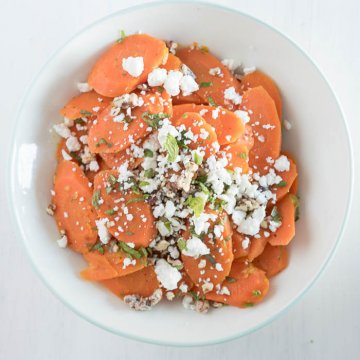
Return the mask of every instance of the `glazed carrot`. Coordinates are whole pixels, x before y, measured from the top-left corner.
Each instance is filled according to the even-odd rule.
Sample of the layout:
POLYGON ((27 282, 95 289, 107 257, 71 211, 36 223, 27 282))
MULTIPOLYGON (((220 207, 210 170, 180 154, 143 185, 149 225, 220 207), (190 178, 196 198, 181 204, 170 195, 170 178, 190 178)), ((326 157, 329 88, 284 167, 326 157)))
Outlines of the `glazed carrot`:
POLYGON ((187 145, 191 149, 200 149, 205 151, 205 159, 212 155, 216 153, 216 148, 214 147, 214 143, 217 143, 217 137, 215 132, 213 128, 208 124, 205 121, 198 113, 190 112, 185 113, 178 118, 173 120, 176 126, 184 125, 187 130, 191 130, 194 135, 198 137, 196 141, 192 141, 187 145))
POLYGON ((247 258, 251 261, 252 261, 260 255, 262 254, 268 242, 268 239, 263 235, 263 231, 261 230, 260 234, 262 235, 258 238, 252 236, 249 248, 249 253, 247 254, 247 258))
POLYGON ((261 236, 258 238, 252 237, 248 237, 249 242, 246 241, 246 235, 239 233, 234 229, 232 238, 234 258, 236 259, 242 257, 246 257, 250 261, 252 261, 260 255, 262 254, 268 241, 266 237, 263 235, 263 231, 261 231, 261 236))
POLYGON ((246 244, 246 237, 245 235, 240 233, 234 229, 233 231, 232 240, 232 245, 234 257, 234 259, 236 259, 247 256, 249 252, 250 248, 249 244, 246 244))
POLYGON ((242 308, 246 307, 250 307, 262 301, 268 292, 269 286, 269 281, 264 272, 253 265, 243 258, 234 260, 229 276, 225 280, 222 285, 223 294, 225 286, 231 295, 220 294, 218 290, 211 291, 205 295, 206 299, 231 305, 242 308))
POLYGON ((266 159, 270 157, 275 160, 279 157, 281 144, 281 126, 276 109, 275 103, 263 87, 255 87, 244 92, 241 106, 242 110, 249 111, 250 120, 249 124, 252 126, 254 138, 254 145, 249 154, 249 164, 255 171, 261 174, 267 173, 269 165, 266 159))
POLYGON ((279 172, 278 174, 283 180, 278 185, 274 185, 271 190, 272 192, 276 194, 276 197, 277 201, 281 200, 289 191, 298 175, 297 170, 296 162, 294 160, 289 154, 286 154, 287 157, 290 163, 290 166, 289 171, 279 172))
POLYGON ((279 245, 286 245, 292 240, 295 235, 295 212, 296 210, 295 199, 293 199, 297 197, 291 194, 287 194, 281 201, 276 204, 276 208, 281 218, 282 225, 275 231, 277 232, 272 232, 268 240, 269 243, 274 246, 279 245))
POLYGON ((186 112, 195 112, 200 114, 208 124, 212 126, 215 130, 219 144, 222 145, 232 143, 239 139, 243 135, 245 130, 244 125, 241 119, 239 118, 232 112, 222 108, 215 108, 211 106, 190 104, 185 104, 181 105, 174 106, 173 111, 173 116, 175 119, 179 117, 186 112))
POLYGON ((148 266, 129 275, 114 278, 109 280, 101 281, 103 285, 117 296, 121 298, 127 295, 137 295, 141 296, 146 297, 150 296, 156 289, 161 288, 159 283, 153 266, 148 266))
POLYGON ((88 80, 89 85, 93 88, 100 94, 104 96, 114 97, 119 96, 125 93, 129 93, 135 89, 137 85, 144 83, 147 79, 148 73, 160 65, 168 53, 165 43, 161 40, 157 39, 145 34, 135 34, 126 37, 123 41, 114 44, 104 52, 96 62, 89 75, 88 80), (144 68, 140 75, 135 77, 131 75, 124 69, 123 64, 130 57, 139 57, 143 59, 144 68))
POLYGON ((103 200, 95 204, 97 214, 101 218, 107 218, 115 224, 107 229, 116 239, 129 243, 134 243, 136 247, 146 247, 155 238, 156 234, 155 222, 150 205, 144 201, 144 196, 141 194, 137 194, 131 191, 125 193, 119 190, 119 184, 115 182, 119 175, 119 171, 113 170, 101 171, 95 178, 94 183, 94 197, 103 200))
POLYGON ((65 117, 69 119, 73 120, 87 116, 95 116, 101 112, 105 108, 111 103, 111 99, 100 95, 94 91, 82 93, 74 97, 60 110, 60 114, 65 117))
POLYGON ((197 93, 204 102, 210 104, 216 104, 231 110, 235 109, 234 103, 224 98, 224 91, 233 86, 236 93, 240 93, 240 83, 236 80, 228 69, 214 56, 207 51, 192 47, 187 47, 178 50, 177 54, 181 61, 191 69, 196 76, 196 80, 200 87, 197 93), (222 75, 210 75, 209 70, 219 68, 222 75))
POLYGON ((261 71, 257 70, 244 76, 241 82, 241 91, 244 92, 249 88, 253 88, 258 86, 262 86, 268 93, 274 101, 276 106, 279 119, 282 119, 282 102, 281 95, 279 89, 273 79, 269 76, 261 71))
POLYGON ((173 103, 174 105, 178 105, 190 103, 199 105, 200 104, 204 103, 203 102, 202 98, 196 93, 193 93, 189 95, 184 96, 181 92, 180 94, 174 97, 173 98, 173 103))
POLYGON ((92 183, 94 182, 95 177, 99 171, 109 170, 110 169, 108 165, 101 158, 97 158, 97 161, 99 166, 99 170, 95 172, 96 171, 86 170, 84 172, 89 181, 92 183))
POLYGON ((172 98, 166 91, 166 90, 160 87, 152 90, 153 91, 159 96, 161 96, 159 98, 160 102, 163 107, 163 112, 170 116, 170 118, 173 114, 173 111, 172 98))
POLYGON ((245 125, 244 132, 242 136, 236 141, 237 143, 245 145, 249 151, 253 148, 254 144, 254 140, 252 128, 250 125, 245 125))
POLYGON ((129 169, 134 169, 138 167, 142 162, 144 158, 136 158, 126 149, 122 150, 122 151, 114 153, 101 153, 100 155, 105 163, 108 167, 110 169, 118 168, 119 166, 123 164, 124 164, 127 160, 129 169))
POLYGON ((120 276, 125 276, 134 272, 141 270, 144 266, 144 259, 133 259, 137 263, 134 265, 124 266, 124 260, 127 256, 121 251, 114 253, 110 253, 106 251, 104 254, 101 254, 95 250, 84 254, 84 258, 89 264, 88 268, 84 269, 80 274, 83 279, 93 281, 97 281, 109 279, 120 276))
POLYGON ((242 169, 242 173, 248 173, 249 170, 248 157, 249 152, 246 146, 246 145, 237 142, 231 144, 225 145, 221 147, 221 150, 225 152, 229 162, 227 168, 229 169, 240 168, 242 169))
POLYGON ((297 195, 298 193, 298 176, 297 176, 292 184, 290 190, 288 191, 292 194, 297 195))
POLYGON ((167 71, 174 70, 179 70, 181 66, 181 60, 176 56, 170 53, 169 53, 165 64, 163 65, 161 65, 158 67, 166 69, 167 71))
POLYGON ((288 266, 288 252, 286 246, 273 246, 268 244, 262 254, 254 260, 254 265, 266 272, 267 277, 271 277, 274 276, 283 270, 288 266))
POLYGON ((96 153, 113 153, 121 151, 130 146, 133 142, 146 137, 149 133, 149 124, 145 121, 147 114, 157 114, 162 113, 164 109, 160 100, 160 96, 151 92, 143 96, 144 104, 143 106, 134 108, 132 112, 132 119, 127 123, 123 121, 115 122, 112 113, 112 105, 110 105, 97 117, 97 122, 92 125, 89 131, 88 144, 91 152, 96 153))
POLYGON ((55 210, 54 214, 59 230, 64 231, 67 237, 69 246, 75 251, 84 253, 88 251, 88 246, 94 244, 97 239, 97 233, 94 229, 97 216, 91 205, 92 190, 89 186, 89 182, 80 168, 77 164, 71 161, 61 161, 58 165, 55 177, 54 186, 55 195, 53 197, 52 201, 55 206, 55 210))
MULTIPOLYGON (((221 283, 229 273, 233 259, 231 235, 232 233, 230 222, 226 214, 223 213, 219 214, 209 209, 205 211, 210 211, 218 216, 217 221, 223 218, 222 223, 224 227, 222 234, 223 239, 221 240, 217 238, 214 242, 206 235, 203 241, 210 250, 210 255, 203 255, 197 258, 186 255, 182 253, 181 257, 186 272, 197 287, 201 288, 204 280, 211 282, 214 286, 221 283), (221 265, 222 270, 214 269, 217 263, 221 265), (205 267, 199 266, 200 262, 205 262, 205 267), (198 282, 200 278, 203 282, 198 282)), ((190 230, 186 230, 183 234, 183 238, 187 241, 191 238, 190 230)), ((214 226, 214 222, 212 222, 212 226, 214 226)))

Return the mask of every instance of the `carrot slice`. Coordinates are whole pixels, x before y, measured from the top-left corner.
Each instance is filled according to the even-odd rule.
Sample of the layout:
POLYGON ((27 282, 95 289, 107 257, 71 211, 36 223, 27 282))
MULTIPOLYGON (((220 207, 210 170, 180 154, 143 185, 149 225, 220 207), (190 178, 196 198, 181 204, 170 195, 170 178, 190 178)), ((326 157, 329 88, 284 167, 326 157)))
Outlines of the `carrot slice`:
POLYGON ((69 119, 73 120, 87 116, 95 116, 98 114, 110 104, 111 99, 100 95, 94 91, 82 93, 74 97, 60 110, 60 114, 65 117, 69 119))
POLYGON ((121 151, 130 146, 133 142, 146 137, 149 133, 149 126, 144 119, 145 114, 157 114, 163 112, 163 106, 160 99, 160 95, 152 92, 142 96, 144 102, 143 106, 134 108, 132 112, 132 119, 130 123, 127 123, 122 121, 118 122, 114 121, 114 117, 112 114, 112 105, 110 105, 97 117, 97 122, 92 125, 89 131, 88 144, 91 152, 96 153, 113 153, 121 151))
POLYGON ((220 292, 217 290, 210 292, 205 295, 206 299, 231 305, 242 308, 253 306, 263 300, 267 293, 269 288, 269 281, 264 272, 253 265, 243 258, 234 260, 230 273, 223 283, 220 292), (230 295, 226 295, 225 287, 229 291, 230 295), (222 289, 224 294, 220 294, 222 289))
POLYGON ((290 193, 295 195, 298 194, 298 185, 299 187, 298 180, 298 176, 297 176, 291 186, 291 187, 289 191, 290 193))
POLYGON ((232 102, 224 98, 224 93, 226 89, 233 87, 236 93, 240 93, 240 84, 226 67, 214 56, 207 51, 193 47, 187 47, 178 50, 177 54, 181 61, 189 67, 193 71, 196 76, 196 80, 200 87, 197 93, 203 101, 209 104, 215 103, 232 111, 235 107, 232 102), (215 68, 219 68, 221 72, 222 76, 210 75, 209 71, 215 68))
POLYGON ((233 230, 232 241, 233 255, 234 253, 234 259, 236 259, 247 256, 249 252, 250 248, 250 246, 249 245, 245 246, 246 242, 242 243, 247 239, 245 239, 247 236, 238 232, 239 231, 233 230))
POLYGON ((203 101, 201 97, 196 93, 194 93, 184 96, 180 91, 180 94, 172 98, 173 100, 173 104, 176 105, 186 104, 189 103, 198 104, 198 105, 203 103, 203 101))
POLYGON ((248 157, 249 152, 246 146, 246 145, 237 142, 235 143, 229 144, 221 147, 221 150, 224 151, 229 162, 227 168, 230 169, 240 168, 242 169, 242 173, 248 173, 249 170, 248 157))
MULTIPOLYGON (((233 259, 231 235, 232 233, 230 222, 227 215, 223 213, 219 214, 209 209, 207 211, 217 215, 217 219, 215 222, 219 222, 220 218, 224 228, 222 235, 222 240, 218 239, 214 241, 207 236, 206 235, 203 241, 210 250, 210 255, 203 255, 196 258, 189 256, 182 253, 181 258, 183 262, 185 271, 193 282, 199 289, 203 285, 205 280, 212 283, 214 286, 221 283, 229 273, 233 259), (222 270, 218 270, 215 268, 216 264, 220 264, 222 270), (205 259, 206 265, 203 267, 198 265, 204 262, 205 259)), ((191 238, 190 230, 186 230, 183 234, 183 238, 187 241, 191 238)), ((210 225, 214 227, 214 222, 213 220, 210 225)))
POLYGON ((155 238, 156 234, 155 222, 150 205, 144 201, 143 195, 139 195, 129 191, 125 193, 119 190, 119 184, 112 180, 118 178, 120 172, 113 170, 101 171, 95 178, 94 183, 94 196, 104 201, 97 205, 96 212, 100 218, 106 218, 115 224, 107 229, 116 239, 129 243, 134 243, 136 247, 146 247, 155 238))
POLYGON ((288 266, 288 252, 286 246, 274 246, 267 244, 264 251, 260 256, 255 259, 254 264, 255 265, 266 272, 267 277, 272 277, 279 273, 283 270, 288 266))
POLYGON ((100 94, 105 96, 114 97, 133 91, 137 85, 144 83, 147 79, 148 73, 160 65, 168 53, 168 49, 163 41, 144 34, 135 34, 126 37, 123 41, 114 44, 104 52, 96 62, 89 75, 88 80, 89 85, 93 88, 100 94), (129 74, 123 67, 123 61, 130 57, 139 57, 143 59, 144 68, 142 72, 139 76, 135 77, 129 74))
POLYGON ((85 259, 89 264, 88 268, 84 269, 80 274, 83 279, 93 281, 97 281, 109 279, 120 276, 124 276, 132 273, 138 271, 144 267, 144 259, 134 259, 135 265, 131 264, 125 267, 124 264, 124 260, 128 257, 122 252, 110 253, 106 251, 105 254, 101 254, 95 251, 91 251, 83 255, 85 259))
POLYGON ((234 229, 232 238, 234 258, 236 259, 242 257, 246 257, 250 261, 252 261, 260 255, 261 255, 264 250, 267 243, 268 243, 268 239, 262 233, 259 238, 251 237, 245 235, 238 232, 234 229), (246 237, 249 238, 249 242, 244 242, 246 239, 246 237))
POLYGON ((254 145, 249 154, 249 165, 253 168, 255 172, 262 174, 266 173, 269 165, 266 159, 270 157, 275 160, 279 157, 281 144, 281 126, 274 101, 263 87, 256 87, 248 90, 244 93, 241 105, 242 110, 249 111, 250 120, 249 124, 252 126, 254 137, 254 145))
POLYGON ((85 174, 88 179, 91 183, 93 183, 96 175, 97 175, 99 171, 102 171, 109 170, 109 168, 107 164, 100 158, 101 159, 97 159, 97 161, 99 166, 99 170, 95 172, 96 171, 85 170, 85 174))
POLYGON ((296 162, 294 160, 289 154, 286 154, 287 157, 290 163, 290 167, 288 171, 280 172, 279 171, 278 175, 281 176, 282 180, 279 184, 273 186, 271 190, 272 192, 276 194, 276 197, 277 201, 281 200, 289 191, 298 175, 297 170, 296 162))
POLYGON ((94 229, 97 216, 91 205, 92 194, 92 190, 89 186, 89 182, 83 172, 77 164, 71 161, 61 161, 58 165, 55 176, 54 187, 55 194, 52 201, 55 206, 55 210, 54 214, 59 230, 64 231, 67 237, 69 245, 73 250, 83 253, 88 251, 88 246, 94 244, 97 239, 97 233, 94 229))
POLYGON ((187 146, 191 149, 199 149, 204 150, 205 154, 205 159, 216 153, 217 149, 216 148, 217 140, 217 136, 212 126, 206 123, 204 119, 197 113, 191 112, 187 112, 174 121, 176 126, 184 125, 186 129, 191 131, 195 137, 197 137, 196 141, 191 141, 187 146))
POLYGON ((208 124, 210 124, 215 130, 219 144, 222 145, 232 143, 239 139, 243 135, 245 130, 244 125, 241 119, 237 117, 234 113, 228 110, 221 108, 215 108, 211 106, 190 104, 185 104, 181 105, 174 106, 173 111, 173 117, 177 118, 186 112, 195 112, 200 114, 208 124))
POLYGON ((140 270, 128 275, 114 278, 109 280, 101 281, 102 286, 103 285, 118 297, 122 298, 127 295, 137 295, 145 297, 152 295, 154 291, 160 287, 160 283, 158 282, 156 274, 152 265, 150 265, 140 270))
POLYGON ((100 155, 105 163, 108 167, 110 169, 118 168, 119 166, 123 164, 127 161, 128 163, 128 168, 130 169, 134 169, 138 167, 142 162, 144 158, 136 158, 126 149, 122 150, 122 151, 114 153, 104 153, 100 154, 100 155))
POLYGON ((260 237, 257 238, 252 236, 249 248, 249 253, 248 251, 247 258, 250 260, 248 261, 252 261, 256 258, 262 254, 268 242, 268 238, 267 238, 263 235, 263 231, 261 229, 260 235, 261 233, 260 237))
POLYGON ((236 141, 237 143, 245 145, 249 151, 253 148, 254 144, 254 140, 252 128, 250 125, 245 125, 244 132, 242 136, 236 141))
POLYGON ((281 95, 279 89, 273 79, 269 76, 261 71, 257 70, 244 76, 241 82, 241 91, 244 92, 250 88, 253 88, 258 86, 262 86, 268 93, 274 101, 275 103, 279 119, 282 119, 282 102, 281 95))
POLYGON ((281 201, 276 204, 277 210, 280 214, 282 223, 275 233, 273 231, 268 239, 269 243, 274 246, 279 245, 286 245, 292 240, 295 235, 295 223, 296 205, 297 197, 291 194, 287 194, 281 201))
POLYGON ((174 70, 179 70, 181 66, 181 60, 176 56, 170 53, 169 53, 165 64, 164 65, 160 65, 160 68, 163 68, 167 70, 167 71, 174 70))

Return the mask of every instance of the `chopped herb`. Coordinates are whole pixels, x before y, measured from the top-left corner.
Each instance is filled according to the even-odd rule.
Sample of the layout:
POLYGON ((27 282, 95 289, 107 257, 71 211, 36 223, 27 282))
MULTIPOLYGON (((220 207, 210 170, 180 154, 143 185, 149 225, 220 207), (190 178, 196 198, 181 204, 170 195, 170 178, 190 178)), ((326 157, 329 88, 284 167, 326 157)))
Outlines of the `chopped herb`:
POLYGON ((149 185, 150 183, 146 181, 140 181, 139 184, 140 189, 141 187, 145 187, 149 185))
POLYGON ((247 307, 253 307, 254 305, 254 303, 246 302, 242 304, 244 305, 242 306, 247 307))
POLYGON ((184 239, 183 238, 179 238, 177 242, 177 245, 180 251, 184 251, 182 250, 186 249, 186 243, 184 239))
POLYGON ((180 271, 181 270, 182 270, 184 266, 182 265, 184 264, 180 264, 178 265, 173 265, 173 267, 180 271))
POLYGON ((248 157, 246 152, 242 152, 238 154, 239 157, 243 159, 247 159, 247 157, 248 157))
POLYGON ((298 221, 300 217, 300 200, 298 196, 291 194, 290 193, 290 198, 295 208, 295 221, 298 221))
POLYGON ((103 245, 102 243, 99 243, 95 244, 95 245, 91 247, 91 251, 96 251, 96 249, 99 253, 104 254, 104 250, 103 245))
POLYGON ((215 210, 220 211, 222 211, 225 206, 226 206, 227 202, 224 200, 217 198, 214 202, 214 206, 215 210))
POLYGON ((261 295, 263 293, 259 290, 253 290, 252 292, 252 296, 257 297, 261 295))
POLYGON ((159 124, 161 120, 171 117, 168 114, 164 113, 153 114, 149 112, 145 112, 143 113, 142 114, 142 118, 148 125, 154 129, 158 129, 160 124, 159 124))
POLYGON ((167 150, 168 154, 168 161, 170 162, 174 162, 176 159, 179 153, 179 147, 176 138, 170 134, 168 134, 165 142, 164 147, 167 150))
POLYGON ((87 116, 92 116, 92 113, 86 110, 80 110, 80 114, 86 117, 87 116))
POLYGON ((199 85, 200 88, 205 88, 210 87, 214 84, 211 82, 201 82, 199 85))
POLYGON ((200 299, 199 295, 194 291, 192 290, 190 291, 189 292, 189 293, 193 298, 195 301, 199 301, 200 299))
POLYGON ((212 264, 211 265, 215 267, 217 262, 216 261, 214 257, 210 254, 205 254, 207 255, 204 255, 207 260, 210 260, 208 261, 212 264))
POLYGON ((126 204, 127 205, 134 202, 144 202, 146 200, 145 197, 140 197, 138 198, 133 198, 127 201, 126 204))
POLYGON ((192 209, 196 217, 199 217, 202 212, 204 211, 205 203, 204 199, 200 197, 194 197, 191 195, 186 199, 185 204, 186 206, 187 204, 189 208, 192 209))
POLYGON ((109 181, 111 185, 115 185, 117 181, 116 177, 113 175, 111 173, 108 179, 108 181, 109 181))
POLYGON ((157 89, 157 91, 161 93, 165 90, 163 86, 158 86, 157 89))
POLYGON ((144 157, 150 157, 150 158, 154 156, 153 151, 149 149, 145 148, 147 149, 144 149, 144 157))
POLYGON ((125 31, 123 30, 121 30, 120 33, 120 38, 115 42, 120 43, 126 38, 126 36, 125 31))
POLYGON ((107 145, 108 148, 110 148, 114 145, 106 140, 107 139, 101 138, 97 144, 96 143, 96 147, 100 147, 103 144, 107 145))
POLYGON ((133 233, 135 232, 127 231, 124 233, 128 236, 131 236, 135 234, 133 233))
POLYGON ((187 118, 189 116, 185 113, 180 117, 185 118, 187 118))
POLYGON ((229 276, 226 276, 225 279, 228 283, 233 283, 237 281, 237 279, 229 276))
POLYGON ((142 194, 142 193, 138 185, 138 184, 135 183, 135 184, 131 186, 131 190, 136 194, 138 195, 142 194))
POLYGON ((213 98, 212 97, 208 97, 208 101, 211 106, 217 107, 217 105, 213 98))
POLYGON ((74 120, 74 123, 80 125, 85 125, 86 123, 82 118, 78 118, 74 120))
POLYGON ((199 185, 200 188, 203 193, 207 195, 210 195, 210 191, 204 183, 197 181, 194 182, 198 185, 199 185))
POLYGON ((278 187, 285 187, 287 184, 287 182, 285 181, 281 181, 275 185, 278 187))
POLYGON ((203 45, 200 47, 200 51, 204 53, 208 53, 209 52, 209 48, 207 46, 203 45))
POLYGON ((278 210, 276 206, 274 206, 272 210, 270 215, 272 220, 273 221, 277 223, 281 223, 282 221, 282 217, 278 210))
POLYGON ((229 235, 225 237, 224 240, 226 242, 230 240, 232 238, 231 235, 229 235))
POLYGON ((162 221, 169 232, 171 232, 172 228, 171 226, 171 222, 168 220, 164 218, 162 221))
POLYGON ((144 256, 143 255, 140 251, 134 249, 129 246, 124 242, 123 241, 119 241, 118 244, 121 249, 127 254, 136 258, 137 259, 139 259, 144 256))
POLYGON ((147 178, 153 178, 155 176, 155 172, 153 168, 150 168, 144 171, 144 176, 147 178))
POLYGON ((148 253, 146 248, 142 247, 140 248, 138 249, 140 250, 138 250, 142 256, 143 257, 147 257, 148 253))
POLYGON ((99 208, 100 192, 100 190, 98 190, 94 192, 92 198, 92 205, 97 209, 99 208))
POLYGON ((197 165, 201 165, 202 161, 203 161, 203 157, 198 154, 196 151, 194 154, 194 161, 197 165))
POLYGON ((198 176, 197 176, 196 180, 197 182, 201 182, 201 183, 205 184, 207 180, 207 176, 206 174, 202 174, 198 176))
POLYGON ((73 159, 80 163, 82 163, 82 161, 80 155, 75 152, 71 151, 70 154, 73 159))
POLYGON ((107 186, 109 187, 105 187, 107 188, 105 189, 107 194, 110 194, 113 188, 111 187, 113 186, 107 186))
POLYGON ((113 208, 111 209, 109 209, 105 211, 105 214, 110 215, 114 215, 116 212, 113 208))

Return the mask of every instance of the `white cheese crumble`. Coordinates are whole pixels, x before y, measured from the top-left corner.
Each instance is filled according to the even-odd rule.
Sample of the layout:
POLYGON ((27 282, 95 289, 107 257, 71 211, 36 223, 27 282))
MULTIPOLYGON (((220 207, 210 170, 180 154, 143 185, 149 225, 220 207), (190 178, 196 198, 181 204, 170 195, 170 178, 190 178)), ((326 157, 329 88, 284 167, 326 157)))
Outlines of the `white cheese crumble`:
POLYGON ((96 160, 92 160, 89 164, 89 170, 92 171, 97 172, 100 168, 100 167, 97 161, 96 160))
POLYGON ((180 71, 174 70, 170 70, 172 71, 169 71, 168 75, 164 83, 164 87, 168 94, 172 96, 176 96, 179 95, 180 91, 180 84, 182 77, 183 79, 183 75, 180 71))
POLYGON ((78 90, 82 93, 89 92, 93 89, 92 88, 87 82, 78 82, 77 85, 78 90))
POLYGON ((241 119, 244 124, 246 124, 250 121, 250 117, 247 111, 240 110, 236 110, 234 113, 237 117, 241 119))
POLYGON ((59 240, 58 238, 57 243, 60 248, 66 248, 68 243, 68 240, 66 235, 63 235, 59 240))
POLYGON ((63 138, 67 139, 68 138, 71 136, 71 132, 69 128, 63 123, 61 123, 53 126, 54 129, 57 134, 63 138))
POLYGON ((193 77, 189 75, 186 75, 182 77, 180 81, 180 88, 183 93, 184 96, 187 96, 196 91, 199 90, 199 86, 196 82, 193 77))
POLYGON ((182 252, 183 255, 195 258, 198 258, 199 256, 204 255, 210 254, 210 250, 209 249, 203 241, 197 237, 191 237, 186 243, 186 247, 182 252))
POLYGON ((236 105, 238 105, 240 104, 242 100, 242 96, 236 92, 234 87, 233 86, 228 88, 224 91, 224 99, 231 101, 236 105))
POLYGON ((167 77, 167 70, 165 69, 160 68, 156 68, 148 74, 147 83, 148 81, 149 86, 154 87, 163 85, 167 77))
POLYGON ((245 67, 244 66, 243 71, 245 75, 252 73, 256 71, 256 67, 254 66, 250 66, 249 67, 245 67))
POLYGON ((63 148, 61 151, 64 161, 65 160, 71 161, 72 159, 72 158, 63 148))
POLYGON ((177 288, 177 284, 181 279, 181 273, 175 268, 170 265, 167 261, 163 259, 158 259, 155 265, 155 272, 159 281, 164 288, 168 290, 173 290, 177 288))
POLYGON ((107 226, 108 221, 109 223, 109 219, 107 218, 102 218, 100 219, 95 221, 98 233, 100 240, 103 244, 107 244, 109 241, 111 237, 111 236, 108 231, 107 226))
POLYGON ((67 149, 71 152, 79 151, 81 149, 81 145, 78 140, 75 136, 69 136, 66 141, 66 145, 67 149))
POLYGON ((143 57, 133 57, 129 56, 131 57, 125 58, 122 61, 122 66, 125 71, 133 77, 138 77, 143 73, 144 69, 144 61, 143 57))
POLYGON ((274 167, 277 171, 282 172, 289 171, 290 167, 290 163, 288 159, 285 155, 281 155, 275 162, 274 167))

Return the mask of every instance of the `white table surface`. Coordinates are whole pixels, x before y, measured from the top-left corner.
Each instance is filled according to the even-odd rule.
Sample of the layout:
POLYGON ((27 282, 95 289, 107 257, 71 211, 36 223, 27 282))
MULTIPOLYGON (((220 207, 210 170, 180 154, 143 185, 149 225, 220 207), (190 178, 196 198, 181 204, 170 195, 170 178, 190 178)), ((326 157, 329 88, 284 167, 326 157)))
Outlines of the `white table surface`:
MULTIPOLYGON (((0 143, 6 155, 0 158, 0 231, 1 236, 0 257, 0 360, 26 359, 31 360, 70 359, 173 359, 259 359, 350 359, 360 355, 360 235, 359 166, 355 170, 355 187, 354 200, 350 218, 343 240, 334 259, 323 276, 301 301, 294 306, 282 317, 263 329, 246 337, 224 344, 200 348, 177 348, 154 346, 125 339, 106 332, 88 323, 74 314, 52 295, 36 276, 11 227, 5 193, 5 166, 15 112, 19 101, 30 81, 51 53, 82 27, 116 10, 139 3, 135 0, 32 0, 0 0, 0 96, 1 102, 0 131, 0 143)), ((360 2, 355 0, 230 0, 220 3, 235 7, 275 26, 297 41, 317 61, 336 90, 345 110, 353 139, 355 164, 359 165, 360 149, 359 137, 360 133, 360 2)))

